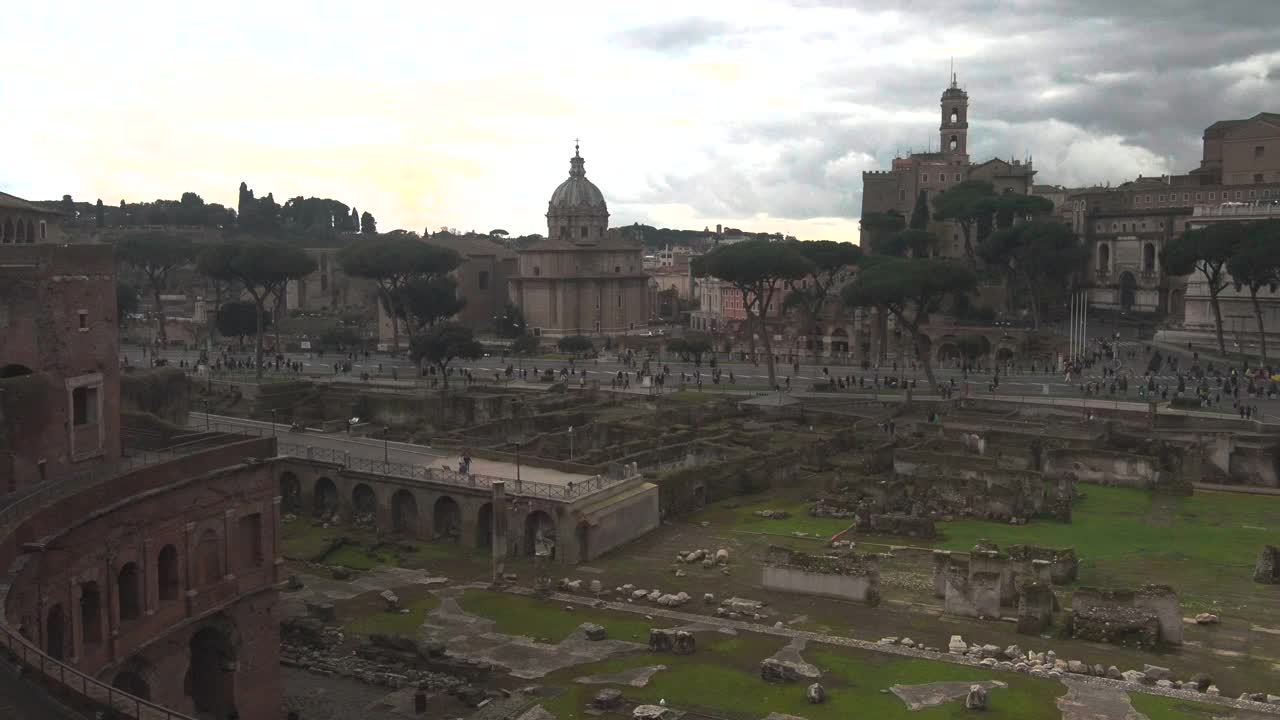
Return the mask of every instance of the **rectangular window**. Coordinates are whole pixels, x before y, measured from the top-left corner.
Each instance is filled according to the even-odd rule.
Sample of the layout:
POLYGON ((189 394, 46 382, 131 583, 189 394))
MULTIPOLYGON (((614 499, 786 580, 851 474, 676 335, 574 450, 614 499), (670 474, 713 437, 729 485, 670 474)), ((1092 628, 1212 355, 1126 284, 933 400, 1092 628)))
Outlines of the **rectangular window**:
POLYGON ((1163 203, 1166 199, 1165 195, 1162 194, 1158 196, 1158 198, 1159 202, 1163 203))
POLYGON ((899 194, 900 198, 900 202, 905 200, 905 189, 900 189, 899 194))
POLYGON ((927 184, 928 180, 928 174, 926 173, 922 173, 921 178, 922 185, 923 184, 927 184))
POLYGON ((1203 193, 1197 191, 1195 199, 1198 202, 1202 200, 1203 198, 1203 193))
POLYGON ((622 297, 620 294, 617 298, 617 307, 621 308, 622 306, 622 297))
POLYGON ((489 284, 489 271, 480 271, 477 277, 478 287, 481 291, 487 289, 489 284))
POLYGON ((1190 200, 1190 194, 1185 192, 1183 194, 1183 201, 1186 202, 1190 200))
POLYGON ((78 320, 78 327, 79 331, 83 332, 88 330, 88 314, 86 310, 77 310, 78 320))
POLYGON ((241 552, 241 566, 248 568, 261 566, 263 562, 262 531, 261 514, 255 513, 239 518, 239 545, 241 552))
POLYGON ((1253 190, 1249 190, 1248 193, 1248 198, 1250 199, 1254 199, 1255 197, 1255 191, 1253 190))
POLYGON ((1216 192, 1209 192, 1208 194, 1208 198, 1211 202, 1212 201, 1216 199, 1216 192))
POLYGON ((1254 155, 1255 159, 1262 159, 1265 155, 1265 146, 1260 145, 1254 147, 1254 155))
POLYGON ((96 423, 97 417, 98 387, 81 387, 73 388, 72 396, 73 408, 73 425, 79 426, 96 423))
POLYGON ((960 182, 961 180, 961 175, 957 172, 954 177, 955 182, 960 182))
POLYGON ((1264 178, 1263 174, 1253 174, 1253 182, 1260 183, 1264 182, 1264 178))
POLYGON ((1238 200, 1242 199, 1242 191, 1238 190, 1236 191, 1235 192, 1235 199, 1238 200))

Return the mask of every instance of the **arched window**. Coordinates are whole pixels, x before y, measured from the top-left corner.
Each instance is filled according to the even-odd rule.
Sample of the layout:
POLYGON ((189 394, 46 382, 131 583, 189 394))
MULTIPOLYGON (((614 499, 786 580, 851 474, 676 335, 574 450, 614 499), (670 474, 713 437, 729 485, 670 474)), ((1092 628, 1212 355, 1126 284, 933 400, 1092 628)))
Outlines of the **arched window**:
POLYGON ((954 124, 958 122, 959 117, 958 110, 953 108, 950 114, 950 123, 954 124))
POLYGON ((43 241, 47 239, 47 225, 45 221, 41 221, 39 228, 39 239, 43 241))
POLYGON ((949 146, 951 150, 956 150, 958 147, 958 137, 954 135, 950 138, 949 146))
POLYGON ((1098 270, 1104 273, 1108 272, 1110 268, 1110 250, 1108 244, 1099 244, 1098 249, 1098 270))
POLYGON ((14 241, 15 227, 12 218, 10 218, 5 221, 2 234, 4 243, 11 243, 14 241))
POLYGON ((533 269, 533 274, 536 278, 536 276, 540 276, 540 267, 538 266, 534 266, 533 269))
POLYGON ((217 582, 222 578, 221 559, 221 548, 216 532, 211 529, 206 529, 201 535, 198 545, 198 556, 200 560, 200 579, 203 584, 212 584, 217 582))
POLYGON ((128 621, 137 620, 141 615, 141 580, 137 563, 130 562, 123 566, 118 575, 119 614, 122 621, 128 621))
POLYGON ((1143 248, 1143 271, 1149 273, 1154 272, 1155 268, 1155 246, 1151 243, 1146 243, 1143 248))
POLYGON ((164 601, 177 599, 179 589, 179 576, 177 551, 174 545, 166 545, 160 551, 157 562, 158 588, 160 600, 164 601))
POLYGON ((26 243, 26 226, 23 220, 20 218, 17 224, 17 229, 15 241, 17 243, 26 243))
POLYGON ((100 642, 102 638, 101 607, 101 598, 97 583, 92 581, 81 584, 80 610, 81 614, 82 641, 87 644, 100 642))

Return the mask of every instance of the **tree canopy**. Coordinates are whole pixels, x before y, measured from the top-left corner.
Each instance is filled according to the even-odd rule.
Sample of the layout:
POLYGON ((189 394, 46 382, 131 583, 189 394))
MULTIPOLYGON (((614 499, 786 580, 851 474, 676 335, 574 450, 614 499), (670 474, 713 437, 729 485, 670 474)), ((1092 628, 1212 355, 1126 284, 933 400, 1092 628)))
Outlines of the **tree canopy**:
POLYGON ((691 361, 696 365, 701 365, 703 355, 712 351, 712 343, 708 337, 700 335, 690 335, 692 336, 670 338, 665 344, 665 348, 668 352, 677 354, 685 362, 691 361))
POLYGON ((560 338, 557 342, 557 347, 561 352, 571 354, 576 357, 594 351, 594 346, 590 338, 580 335, 573 335, 560 338))
MULTIPOLYGON (((215 280, 233 283, 243 288, 252 298, 260 313, 265 314, 267 299, 272 296, 280 297, 288 281, 300 278, 314 271, 316 267, 314 260, 300 249, 277 242, 250 238, 238 238, 222 244, 208 246, 198 257, 197 266, 201 273, 215 280)), ((257 328, 255 349, 256 371, 259 378, 262 373, 263 335, 264 325, 259 323, 257 328)))
MULTIPOLYGON (((799 280, 814 270, 814 264, 801 253, 793 242, 773 242, 762 240, 750 240, 716 248, 702 257, 701 271, 729 283, 741 293, 750 333, 753 320, 762 338, 771 389, 778 384, 770 333, 767 327, 767 316, 785 282, 799 280)), ((751 343, 754 351, 754 335, 751 343)))
POLYGON ((135 289, 131 286, 125 283, 117 283, 116 291, 117 311, 117 321, 120 326, 125 325, 128 316, 137 312, 139 305, 138 295, 135 289))
POLYGON ((435 325, 427 331, 414 337, 411 341, 410 350, 412 359, 418 363, 429 362, 440 370, 443 385, 448 386, 448 364, 457 359, 475 359, 482 356, 483 349, 480 343, 475 340, 472 330, 455 322, 446 322, 435 325))
POLYGON ((362 234, 371 235, 377 234, 377 227, 375 218, 370 212, 366 211, 360 215, 360 231, 362 234))
POLYGON ((1065 292, 1067 282, 1072 274, 1082 269, 1089 253, 1069 227, 1059 222, 1037 220, 993 232, 978 247, 978 256, 991 266, 998 267, 1005 273, 1011 309, 1017 304, 1014 299, 1019 288, 1024 292, 1034 325, 1038 329, 1043 309, 1052 298, 1065 292))
POLYGON ((193 260, 195 253, 194 247, 187 237, 164 232, 143 232, 128 234, 116 243, 116 259, 133 267, 144 275, 152 294, 157 322, 157 341, 162 345, 168 341, 161 295, 167 285, 169 275, 174 269, 188 264, 193 260))
POLYGON ((900 325, 913 336, 917 354, 931 385, 935 384, 928 337, 921 331, 931 313, 936 312, 948 297, 971 292, 976 287, 977 279, 973 271, 963 265, 944 259, 919 259, 883 258, 863 269, 845 289, 842 296, 849 307, 884 307, 898 319, 900 325))
POLYGON ((1219 352, 1226 353, 1219 296, 1229 283, 1226 264, 1248 235, 1249 227, 1242 223, 1221 223, 1186 231, 1180 236, 1166 244, 1163 259, 1166 270, 1172 275, 1187 275, 1198 271, 1205 277, 1215 324, 1216 336, 1219 352))
POLYGON ((795 249, 811 263, 808 273, 800 279, 786 280, 789 293, 784 301, 784 307, 797 309, 803 315, 806 325, 806 332, 811 338, 819 334, 818 326, 824 307, 833 294, 850 278, 855 267, 862 261, 863 255, 861 248, 853 244, 828 241, 793 242, 795 249))
POLYGON ((1274 293, 1280 284, 1280 220, 1268 220, 1250 224, 1246 235, 1227 262, 1227 269, 1237 289, 1248 289, 1258 328, 1261 362, 1264 366, 1269 364, 1264 317, 1258 294, 1265 287, 1274 293))
POLYGON ((976 263, 975 243, 984 239, 989 233, 997 199, 992 183, 980 180, 968 180, 959 183, 937 196, 934 202, 935 219, 942 221, 954 221, 960 226, 964 242, 965 253, 972 267, 976 263), (977 233, 976 240, 974 236, 975 229, 977 233))
POLYGON ((859 220, 860 228, 860 246, 866 254, 879 254, 883 252, 882 247, 893 235, 906 228, 907 224, 906 219, 900 214, 893 210, 886 213, 867 213, 859 220))
POLYGON ((260 322, 263 329, 268 328, 271 324, 271 318, 269 313, 259 310, 257 304, 251 301, 234 301, 221 305, 216 312, 216 324, 219 334, 225 337, 237 337, 243 344, 243 338, 255 334, 258 330, 260 322))
MULTIPOLYGON (((404 293, 411 283, 418 283, 445 276, 460 264, 461 258, 452 250, 424 243, 409 234, 364 238, 345 247, 338 253, 338 261, 349 276, 372 279, 378 285, 380 300, 392 318, 394 345, 399 348, 399 323, 409 317, 409 301, 415 299, 404 293)), ((419 324, 407 323, 410 340, 417 328, 430 324, 438 316, 438 312, 424 312, 428 307, 419 304, 415 309, 428 321, 419 324)), ((432 296, 426 293, 416 293, 417 299, 432 296)))

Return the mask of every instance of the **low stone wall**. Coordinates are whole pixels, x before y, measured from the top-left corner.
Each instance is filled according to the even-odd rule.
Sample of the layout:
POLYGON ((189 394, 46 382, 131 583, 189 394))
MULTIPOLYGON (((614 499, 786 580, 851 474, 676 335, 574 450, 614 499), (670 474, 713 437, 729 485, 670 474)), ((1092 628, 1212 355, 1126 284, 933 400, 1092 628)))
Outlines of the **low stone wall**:
POLYGON ((1169 586, 1147 585, 1137 590, 1082 588, 1074 592, 1072 600, 1072 635, 1096 641, 1123 644, 1137 643, 1142 647, 1153 647, 1156 642, 1179 645, 1183 642, 1182 612, 1177 594, 1169 586), (1148 637, 1151 622, 1154 622, 1154 637, 1148 637))
POLYGON ((921 503, 925 512, 976 517, 1000 521, 1037 516, 1046 516, 1069 520, 1070 500, 1074 495, 1074 479, 1067 476, 1049 478, 1037 472, 1002 467, 993 459, 971 454, 945 453, 899 448, 894 455, 894 485, 857 483, 852 487, 880 500, 886 510, 902 510, 904 504, 921 503))
POLYGON ((878 556, 862 554, 832 555, 814 555, 775 546, 769 549, 768 561, 762 570, 762 583, 765 588, 776 590, 829 597, 863 603, 873 606, 878 605, 880 600, 879 582, 880 576, 878 556))

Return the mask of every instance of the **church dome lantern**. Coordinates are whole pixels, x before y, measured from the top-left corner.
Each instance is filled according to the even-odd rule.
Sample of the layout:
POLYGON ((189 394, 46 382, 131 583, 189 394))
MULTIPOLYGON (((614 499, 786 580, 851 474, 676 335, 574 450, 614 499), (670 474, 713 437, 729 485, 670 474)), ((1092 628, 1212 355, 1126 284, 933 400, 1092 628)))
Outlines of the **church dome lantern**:
POLYGON ((575 142, 575 154, 570 160, 569 177, 554 190, 548 205, 548 236, 581 244, 596 244, 603 238, 608 222, 607 205, 601 190, 585 176, 585 159, 579 154, 579 147, 575 142))

